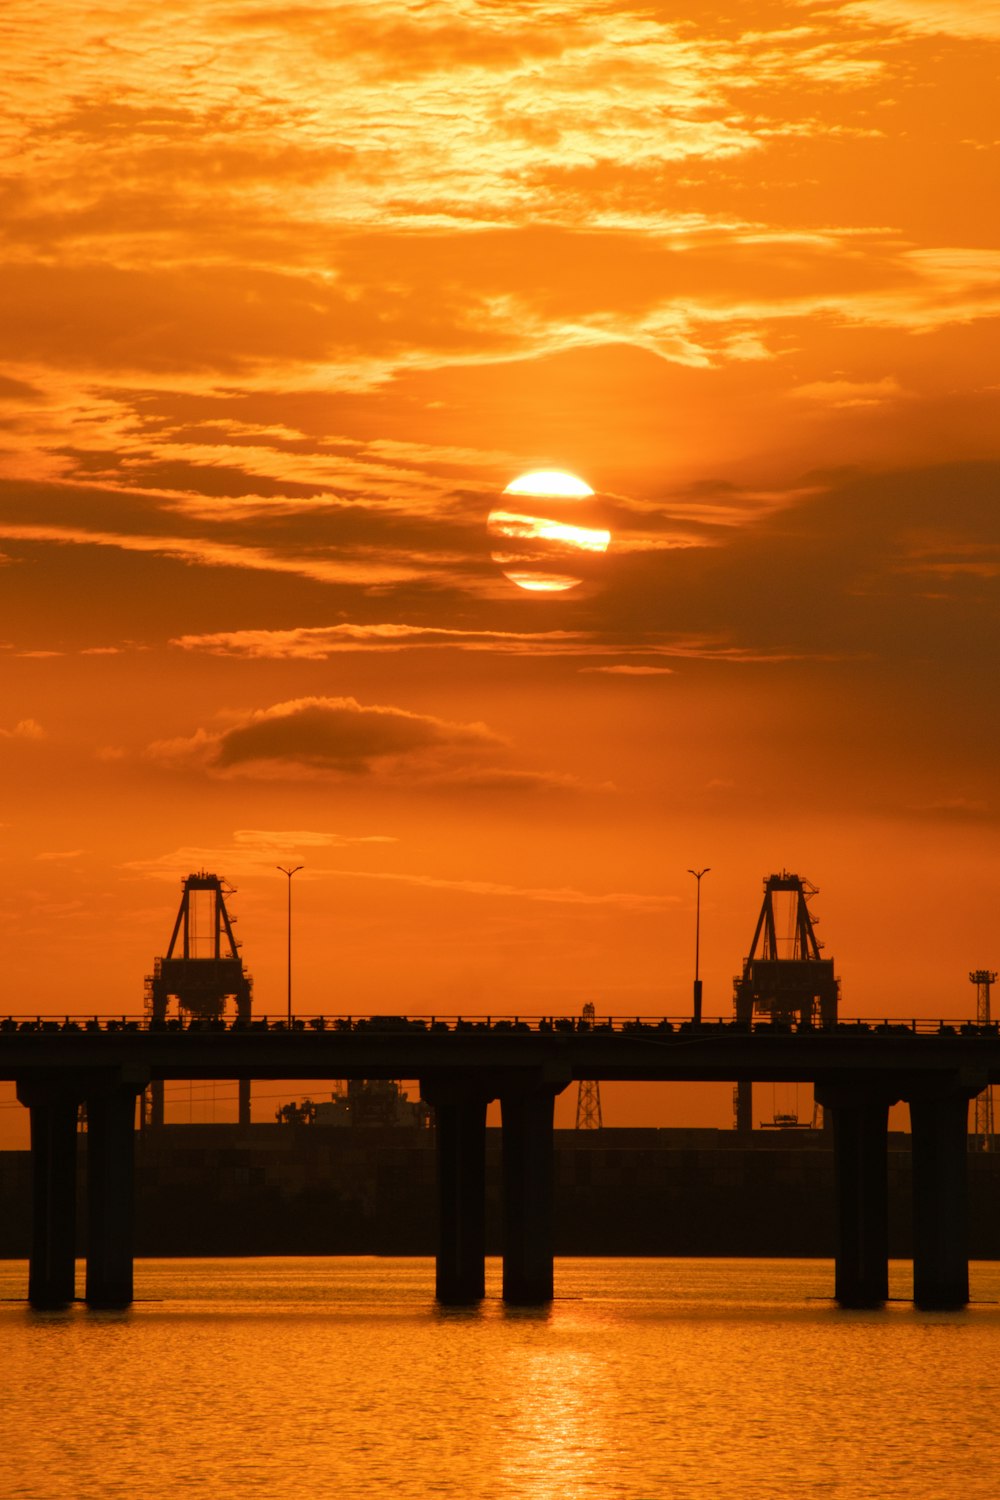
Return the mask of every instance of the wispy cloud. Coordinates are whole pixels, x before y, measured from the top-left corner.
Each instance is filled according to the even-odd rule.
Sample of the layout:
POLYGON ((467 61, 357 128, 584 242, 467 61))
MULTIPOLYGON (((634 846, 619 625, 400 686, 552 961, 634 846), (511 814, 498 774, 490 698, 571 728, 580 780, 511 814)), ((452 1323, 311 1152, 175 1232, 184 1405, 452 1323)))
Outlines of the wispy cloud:
POLYGON ((1000 3, 996 0, 978 0, 968 5, 962 0, 851 0, 837 8, 837 15, 867 21, 875 25, 929 34, 944 35, 972 40, 1000 38, 1000 3))
POLYGON ((201 651, 216 655, 271 659, 325 660, 338 653, 371 649, 394 651, 440 648, 519 655, 542 655, 594 649, 582 632, 543 630, 536 633, 494 630, 480 630, 384 622, 380 623, 346 623, 324 627, 303 627, 285 630, 245 630, 181 636, 170 643, 187 651, 201 651))
POLYGON ((311 879, 314 872, 309 866, 329 850, 395 844, 396 838, 385 834, 350 835, 334 832, 302 829, 284 830, 236 829, 229 843, 210 846, 186 845, 153 857, 124 862, 121 868, 132 873, 174 880, 192 871, 206 870, 234 878, 273 872, 277 863, 290 856, 308 859, 300 878, 311 879))
POLYGON ((740 646, 722 637, 663 636, 651 631, 637 632, 632 642, 624 643, 611 632, 546 630, 531 632, 479 630, 391 623, 343 624, 335 626, 272 630, 242 630, 176 637, 171 644, 186 651, 249 659, 292 660, 325 660, 338 654, 371 651, 447 650, 531 657, 644 658, 635 663, 598 664, 580 671, 642 676, 670 674, 674 668, 647 659, 655 657, 759 663, 804 660, 803 653, 777 648, 768 649, 740 646))
POLYGON ((644 912, 657 912, 678 904, 678 897, 626 892, 591 892, 571 887, 549 888, 522 887, 493 882, 467 879, 448 879, 429 875, 345 870, 327 870, 325 874, 353 879, 381 881, 484 897, 521 900, 557 905, 618 908, 644 912))
POLYGON ((364 587, 396 584, 424 577, 424 568, 401 556, 394 560, 356 556, 349 559, 283 555, 261 547, 243 546, 205 538, 141 535, 50 525, 25 525, 0 521, 0 534, 12 539, 52 543, 60 545, 92 546, 173 557, 207 567, 219 567, 288 574, 326 583, 348 583, 364 587))
POLYGON ((580 672, 633 677, 649 677, 667 675, 673 675, 674 669, 669 667, 661 666, 620 664, 579 668, 580 672))
POLYGON ((876 407, 905 398, 907 394, 894 376, 887 376, 875 381, 852 381, 844 379, 811 382, 791 388, 789 395, 794 399, 817 404, 827 409, 839 409, 876 407))

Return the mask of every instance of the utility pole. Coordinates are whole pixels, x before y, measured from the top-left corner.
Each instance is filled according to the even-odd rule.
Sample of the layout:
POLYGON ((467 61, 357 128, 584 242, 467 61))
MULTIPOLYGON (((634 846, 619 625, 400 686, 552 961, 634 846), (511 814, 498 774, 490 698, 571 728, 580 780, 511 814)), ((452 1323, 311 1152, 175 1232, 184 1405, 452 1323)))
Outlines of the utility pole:
POLYGON ((688 869, 688 873, 694 876, 697 884, 696 909, 695 959, 693 991, 693 1020, 695 1024, 700 1024, 702 1016, 702 983, 699 970, 700 956, 700 884, 702 877, 710 871, 711 867, 706 867, 701 870, 688 869))
POLYGON ((290 1029, 292 1020, 292 876, 305 866, 285 867, 275 867, 288 878, 287 919, 287 1023, 290 1029))

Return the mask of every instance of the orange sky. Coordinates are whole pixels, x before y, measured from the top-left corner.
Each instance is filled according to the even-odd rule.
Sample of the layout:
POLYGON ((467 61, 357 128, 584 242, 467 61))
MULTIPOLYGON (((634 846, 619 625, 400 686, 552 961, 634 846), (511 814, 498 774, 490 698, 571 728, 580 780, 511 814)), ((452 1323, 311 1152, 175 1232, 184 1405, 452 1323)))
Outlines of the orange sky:
MULTIPOLYGON (((297 1001, 307 1011, 686 1011, 693 962, 694 866, 702 865, 705 1012, 726 1014, 769 871, 798 869, 822 888, 814 905, 851 1014, 967 1014, 970 967, 1000 963, 996 666, 1000 564, 998 0, 749 0, 729 6, 452 0, 275 6, 248 0, 45 0, 7 0, 0 23, 4 60, 0 425, 4 1004, 11 1012, 137 1011, 151 960, 167 943, 183 874, 202 865, 229 877, 259 1012, 284 1006, 284 862, 306 865, 296 884, 297 1001), (596 579, 552 598, 520 592, 492 563, 485 519, 510 480, 533 468, 570 469, 598 492, 613 539, 596 579)), ((727 1090, 680 1098, 611 1092, 610 1121, 729 1123, 727 1090)))

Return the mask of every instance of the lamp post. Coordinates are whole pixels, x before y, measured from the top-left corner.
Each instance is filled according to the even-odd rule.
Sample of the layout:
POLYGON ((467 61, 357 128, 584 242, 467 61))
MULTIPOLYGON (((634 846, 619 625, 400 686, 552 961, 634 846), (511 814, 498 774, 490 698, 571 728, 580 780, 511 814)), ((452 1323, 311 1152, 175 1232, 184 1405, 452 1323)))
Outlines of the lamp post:
POLYGON ((700 870, 689 869, 688 872, 694 876, 697 884, 696 909, 695 964, 693 990, 693 1019, 695 1024, 700 1024, 702 1016, 702 982, 699 975, 700 945, 700 886, 701 878, 710 871, 711 866, 700 870))
POLYGON ((292 1018, 292 876, 304 868, 303 866, 289 867, 275 867, 287 876, 288 882, 287 917, 287 1022, 290 1029, 292 1018))

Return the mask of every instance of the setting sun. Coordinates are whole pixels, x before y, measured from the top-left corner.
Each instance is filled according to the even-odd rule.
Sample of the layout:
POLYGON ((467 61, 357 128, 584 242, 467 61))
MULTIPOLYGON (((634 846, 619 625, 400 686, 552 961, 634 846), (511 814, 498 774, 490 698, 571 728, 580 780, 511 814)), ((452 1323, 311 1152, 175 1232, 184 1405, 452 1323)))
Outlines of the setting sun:
POLYGON ((488 530, 493 543, 492 557, 508 579, 522 589, 537 593, 563 592, 581 583, 580 561, 604 554, 612 538, 609 530, 594 524, 582 524, 592 517, 577 514, 579 502, 596 498, 593 489, 577 476, 560 470, 538 470, 521 475, 507 486, 503 495, 519 502, 517 506, 501 504, 488 517, 488 530), (541 505, 524 503, 542 501, 541 505))
POLYGON ((571 498, 578 499, 593 496, 594 490, 577 476, 564 471, 554 470, 538 470, 521 475, 507 486, 504 493, 508 495, 548 498, 571 498))

